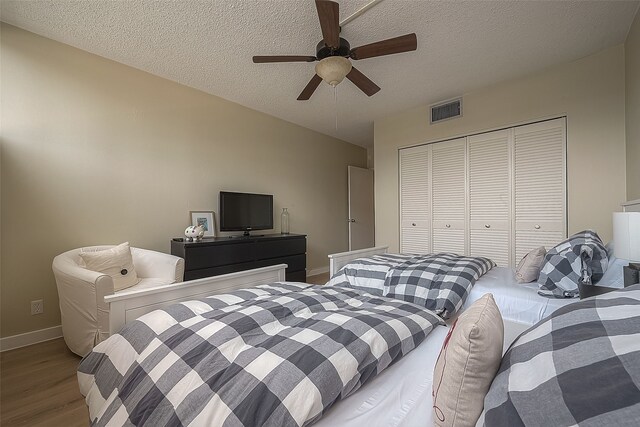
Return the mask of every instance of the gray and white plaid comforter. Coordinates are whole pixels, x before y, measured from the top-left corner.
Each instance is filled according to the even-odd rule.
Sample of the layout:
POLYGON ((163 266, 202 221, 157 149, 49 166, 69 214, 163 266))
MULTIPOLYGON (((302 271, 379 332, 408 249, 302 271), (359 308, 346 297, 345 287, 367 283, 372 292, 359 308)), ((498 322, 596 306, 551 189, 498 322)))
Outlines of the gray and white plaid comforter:
POLYGON ((171 426, 194 425, 221 426, 296 426, 312 423, 337 401, 349 395, 418 345, 441 320, 432 312, 414 304, 373 296, 356 290, 289 283, 276 283, 173 305, 145 315, 125 326, 122 331, 96 346, 82 361, 78 369, 80 388, 89 405, 93 425, 126 425, 171 426))
POLYGON ((602 278, 608 266, 608 255, 604 244, 595 231, 586 230, 575 234, 548 251, 538 279, 539 289, 539 294, 544 296, 562 298, 569 298, 578 296, 578 282, 595 284, 602 278))
POLYGON ((498 372, 485 399, 485 426, 511 426, 640 426, 640 284, 618 291, 609 293, 564 306, 519 337, 505 355, 498 372))
POLYGON ((483 275, 496 265, 492 260, 482 257, 465 257, 450 253, 438 253, 440 254, 417 255, 383 254, 355 260, 346 265, 334 275, 327 285, 350 287, 378 295, 403 300, 423 306, 435 312, 444 319, 450 318, 462 307, 476 281, 483 275))
POLYGON ((409 262, 416 257, 416 255, 394 254, 380 254, 361 258, 351 261, 339 270, 330 280, 327 284, 329 286, 342 286, 361 290, 379 296, 383 296, 385 281, 390 270, 404 263, 409 262))

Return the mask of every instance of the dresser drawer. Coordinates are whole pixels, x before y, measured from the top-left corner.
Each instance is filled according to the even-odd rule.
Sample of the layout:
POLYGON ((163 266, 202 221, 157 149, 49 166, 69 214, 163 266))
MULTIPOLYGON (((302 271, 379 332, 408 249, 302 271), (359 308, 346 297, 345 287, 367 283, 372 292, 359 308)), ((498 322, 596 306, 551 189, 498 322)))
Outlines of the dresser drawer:
POLYGON ((197 247, 190 247, 186 249, 185 262, 185 270, 190 270, 221 266, 232 264, 236 264, 253 261, 255 258, 253 248, 255 247, 250 242, 244 243, 217 245, 197 247))
POLYGON ((302 271, 291 272, 287 272, 286 275, 286 279, 287 281, 298 282, 306 282, 306 270, 300 270, 302 271))
POLYGON ((295 255, 286 257, 282 257, 260 260, 255 262, 256 267, 254 268, 280 264, 287 264, 287 272, 303 270, 307 269, 306 268, 306 254, 295 255))
POLYGON ((306 252, 306 239, 302 238, 295 238, 297 239, 257 241, 255 247, 255 253, 256 259, 277 258, 292 255, 304 253, 306 252))
POLYGON ((185 271, 184 276, 185 281, 220 275, 225 274, 253 269, 258 267, 255 262, 249 262, 247 263, 231 264, 218 267, 206 268, 193 270, 189 270, 185 271))

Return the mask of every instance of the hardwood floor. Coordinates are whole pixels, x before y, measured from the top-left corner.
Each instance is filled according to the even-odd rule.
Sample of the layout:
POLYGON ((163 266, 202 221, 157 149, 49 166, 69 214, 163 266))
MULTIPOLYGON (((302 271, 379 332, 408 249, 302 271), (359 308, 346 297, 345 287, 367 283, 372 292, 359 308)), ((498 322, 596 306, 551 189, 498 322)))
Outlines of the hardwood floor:
MULTIPOLYGON (((63 338, 49 341, 18 349, 0 353, 0 427, 29 426, 43 427, 58 426, 71 427, 88 425, 89 418, 88 411, 83 398, 79 391, 76 374, 76 370, 81 358, 67 349, 63 338)), ((308 283, 322 285, 328 281, 330 275, 326 273, 306 278, 308 283)))
POLYGON ((68 350, 62 338, 26 347, 1 353, 0 358, 0 423, 3 427, 16 426, 87 426, 89 418, 83 396, 80 394, 76 378, 76 368, 81 358, 68 350))
POLYGON ((307 283, 319 285, 324 285, 329 279, 329 273, 325 273, 314 276, 309 276, 306 281, 307 283))

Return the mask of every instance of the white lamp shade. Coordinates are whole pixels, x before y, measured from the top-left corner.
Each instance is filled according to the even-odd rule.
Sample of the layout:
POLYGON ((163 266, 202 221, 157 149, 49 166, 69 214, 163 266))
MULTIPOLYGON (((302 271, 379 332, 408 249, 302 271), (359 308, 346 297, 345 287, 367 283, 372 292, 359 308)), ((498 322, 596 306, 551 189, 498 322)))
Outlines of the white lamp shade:
POLYGON ((640 261, 640 212, 613 212, 613 238, 615 254, 617 258, 633 261, 640 261))

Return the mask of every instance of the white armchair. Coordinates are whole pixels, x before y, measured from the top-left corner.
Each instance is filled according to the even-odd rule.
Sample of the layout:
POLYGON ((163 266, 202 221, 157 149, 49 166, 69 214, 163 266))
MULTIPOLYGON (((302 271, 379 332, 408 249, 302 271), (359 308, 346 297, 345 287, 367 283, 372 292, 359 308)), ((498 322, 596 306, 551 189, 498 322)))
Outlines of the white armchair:
MULTIPOLYGON (((104 301, 105 296, 114 294, 114 285, 111 276, 81 268, 79 253, 81 249, 75 249, 59 255, 54 258, 52 266, 57 285, 61 315, 63 335, 69 349, 80 356, 84 356, 97 344, 109 336, 109 307, 104 301)), ((184 259, 175 256, 149 250, 131 247, 131 251, 135 270, 141 282, 123 291, 137 290, 183 281, 184 259)), ((114 246, 95 246, 82 249, 86 251, 108 249, 114 246)))

